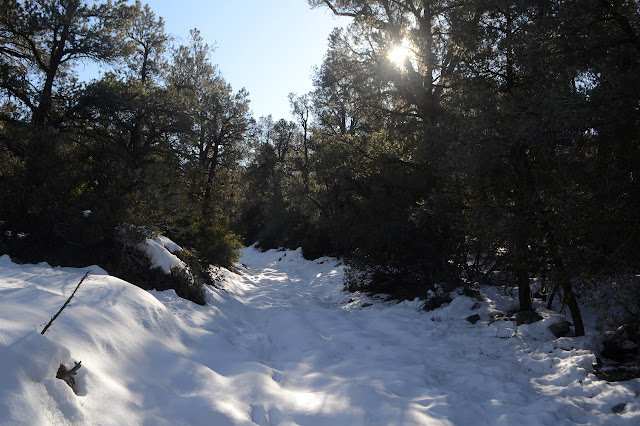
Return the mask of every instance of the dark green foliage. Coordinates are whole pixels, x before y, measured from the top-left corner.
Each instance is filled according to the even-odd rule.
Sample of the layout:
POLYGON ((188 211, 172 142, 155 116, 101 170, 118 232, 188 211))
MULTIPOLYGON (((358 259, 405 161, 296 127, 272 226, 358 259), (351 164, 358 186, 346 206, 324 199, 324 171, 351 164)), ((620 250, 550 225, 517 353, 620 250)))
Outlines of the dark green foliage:
MULTIPOLYGON (((238 257, 239 240, 230 230, 227 218, 238 205, 233 193, 238 171, 232 168, 242 155, 239 146, 248 122, 246 92, 235 93, 210 64, 192 89, 206 94, 196 98, 167 78, 169 38, 164 32, 164 22, 139 2, 131 6, 122 1, 106 1, 91 5, 84 1, 18 2, 9 0, 0 2, 0 28, 2 32, 0 58, 0 249, 21 261, 80 266, 97 263, 111 273, 148 289, 175 288, 178 295, 203 304, 202 284, 212 282, 208 277, 209 262, 231 267, 238 257), (170 276, 149 268, 149 261, 136 247, 152 230, 185 239, 200 254, 188 256, 191 275, 175 270, 170 276), (116 61, 127 65, 80 86, 73 77, 73 60, 85 58, 106 64, 116 61), (193 123, 206 114, 216 115, 206 126, 212 130, 206 151, 193 158, 193 123), (212 122, 222 126, 213 130, 212 122)), ((208 57, 200 57, 201 64, 208 65, 208 57)), ((188 47, 181 52, 188 56, 188 47)))
MULTIPOLYGON (((457 214, 443 214, 442 208, 454 209, 457 203, 449 199, 451 180, 441 168, 443 149, 452 133, 441 121, 441 86, 433 79, 427 87, 421 87, 416 78, 424 69, 421 63, 409 77, 393 70, 385 57, 400 29, 385 25, 384 9, 376 2, 369 2, 373 9, 367 9, 363 3, 345 2, 335 8, 363 16, 346 30, 337 30, 332 34, 327 55, 315 78, 316 91, 310 94, 307 102, 302 98, 291 97, 293 111, 298 121, 298 142, 287 156, 280 156, 277 137, 270 143, 261 143, 249 171, 249 178, 258 185, 272 184, 260 192, 270 194, 263 202, 269 203, 269 209, 263 209, 257 236, 261 245, 267 247, 295 247, 309 241, 320 242, 328 254, 340 254, 365 274, 372 269, 385 276, 375 282, 395 282, 398 293, 426 293, 429 286, 438 281, 458 282, 454 257, 463 235, 452 226, 457 214), (316 119, 310 127, 305 112, 309 107, 316 119), (378 22, 364 18, 377 13, 378 22), (416 290, 399 290, 408 286, 416 290)), ((425 45, 426 50, 439 48, 425 45)))
POLYGON ((216 275, 212 273, 212 264, 204 259, 196 250, 188 249, 184 249, 176 253, 175 253, 186 265, 191 275, 193 283, 199 285, 208 285, 216 287, 218 285, 216 281, 216 275))
POLYGON ((356 255, 350 257, 347 263, 348 267, 345 278, 345 288, 349 291, 353 292, 360 291, 370 294, 386 294, 389 300, 413 300, 416 298, 425 299, 429 296, 429 291, 435 288, 432 283, 425 281, 419 281, 420 277, 414 275, 412 276, 405 271, 397 270, 392 270, 387 267, 375 266, 375 262, 363 260, 356 255))
POLYGON ((638 127, 631 131, 631 122, 638 123, 638 112, 630 106, 640 98, 636 82, 627 72, 638 69, 640 52, 627 31, 636 31, 639 16, 620 3, 592 2, 587 6, 578 2, 553 2, 545 6, 534 2, 504 2, 502 6, 490 3, 477 31, 456 36, 459 43, 470 43, 469 34, 480 35, 487 47, 496 42, 503 60, 480 50, 469 50, 459 74, 461 98, 455 101, 469 108, 462 127, 466 152, 460 154, 466 163, 470 201, 469 232, 473 242, 484 246, 482 257, 488 253, 494 268, 510 274, 519 285, 521 307, 527 308, 530 277, 548 278, 572 312, 577 334, 583 333, 574 284, 596 273, 600 279, 623 270, 632 276, 640 265, 636 251, 627 246, 628 236, 637 230, 637 221, 625 215, 632 211, 629 195, 639 186, 628 181, 635 166, 626 161, 638 154, 638 127), (616 82, 627 81, 626 92, 615 90, 616 82), (506 251, 503 256, 490 255, 499 248, 506 251), (614 229, 626 228, 626 237, 614 229), (472 77, 474 85, 464 84, 472 77), (624 154, 616 149, 625 145, 624 154), (498 26, 502 31, 492 32, 498 26))
MULTIPOLYGON (((178 296, 191 301, 200 305, 205 305, 205 295, 202 287, 203 283, 198 281, 184 269, 173 267, 170 275, 171 279, 171 284, 169 288, 173 288, 178 296)), ((159 290, 164 290, 163 288, 157 288, 159 290)))
POLYGON ((242 246, 239 237, 232 232, 226 218, 210 218, 207 221, 203 220, 198 222, 194 222, 188 229, 183 231, 179 236, 189 242, 190 248, 197 252, 197 257, 200 258, 202 263, 221 266, 232 269, 240 257, 239 250, 242 246))
POLYGON ((295 123, 282 120, 274 123, 270 116, 260 120, 253 130, 253 158, 246 171, 247 191, 243 211, 242 223, 247 243, 258 241, 262 248, 274 248, 281 247, 296 248, 313 233, 314 224, 310 219, 311 210, 316 208, 311 206, 312 202, 306 189, 303 175, 304 165, 304 143, 295 123))
POLYGON ((333 32, 327 56, 317 75, 313 103, 311 178, 306 195, 318 209, 317 216, 306 212, 303 219, 353 265, 349 284, 361 288, 396 282, 399 293, 405 291, 401 283, 420 282, 426 288, 435 281, 493 282, 497 279, 519 288, 520 309, 531 309, 530 288, 533 277, 545 282, 570 307, 578 335, 583 333, 577 299, 585 293, 581 281, 626 281, 640 270, 638 243, 638 156, 640 152, 638 117, 640 54, 640 18, 636 2, 512 2, 392 2, 351 0, 345 1, 309 2, 315 6, 329 6, 334 13, 355 18, 349 29, 333 32), (401 67, 390 67, 384 55, 403 38, 414 53, 401 67))
MULTIPOLYGON (((111 1, 90 5, 83 1, 20 2, 13 0, 3 0, 0 4, 0 25, 3 47, 0 59, 0 88, 8 95, 19 101, 30 112, 33 123, 40 126, 61 126, 65 110, 63 109, 64 93, 70 82, 70 63, 75 60, 90 59, 105 62, 117 59, 122 52, 122 28, 126 26, 131 10, 124 0, 111 1)), ((35 138, 32 148, 37 149, 40 142, 35 138)))

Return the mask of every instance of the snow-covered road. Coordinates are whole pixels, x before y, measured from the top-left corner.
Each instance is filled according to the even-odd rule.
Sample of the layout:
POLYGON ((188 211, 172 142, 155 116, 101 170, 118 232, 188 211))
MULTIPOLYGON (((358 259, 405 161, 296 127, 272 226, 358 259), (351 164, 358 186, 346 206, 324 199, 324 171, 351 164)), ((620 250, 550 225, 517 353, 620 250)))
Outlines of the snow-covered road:
POLYGON ((343 268, 336 259, 304 260, 299 251, 260 251, 247 247, 236 274, 222 269, 223 289, 207 289, 208 305, 201 307, 177 298, 172 291, 148 293, 107 275, 93 275, 45 338, 32 330, 48 319, 41 312, 52 312, 69 295, 83 270, 13 265, 5 256, 0 260, 0 362, 14 369, 0 374, 0 424, 131 424, 386 425, 439 424, 476 425, 636 424, 640 423, 639 380, 613 384, 598 380, 591 370, 593 337, 555 339, 546 327, 559 319, 557 314, 542 310, 543 322, 517 327, 511 322, 488 323, 491 312, 511 309, 513 300, 487 288, 485 302, 460 296, 447 306, 431 312, 420 311, 418 301, 396 304, 342 291, 343 268), (82 359, 80 396, 75 396, 65 384, 53 378, 58 363, 82 359), (464 318, 477 313, 482 319, 473 325, 464 318), (611 409, 626 403, 620 415, 611 409))

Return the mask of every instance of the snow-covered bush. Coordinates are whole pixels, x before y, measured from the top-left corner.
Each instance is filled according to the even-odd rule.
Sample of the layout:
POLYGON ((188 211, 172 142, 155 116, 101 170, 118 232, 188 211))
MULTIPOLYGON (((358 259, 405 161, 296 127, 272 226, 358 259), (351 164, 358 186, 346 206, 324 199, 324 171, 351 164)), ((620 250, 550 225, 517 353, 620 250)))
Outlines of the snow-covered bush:
POLYGON ((117 276, 127 280, 146 290, 157 290, 162 291, 170 289, 175 290, 177 295, 200 305, 205 305, 203 284, 210 284, 203 277, 204 273, 201 265, 191 253, 186 251, 180 246, 164 235, 155 234, 145 227, 129 225, 122 225, 117 228, 116 232, 121 248, 121 255, 116 264, 117 276))
POLYGON ((169 276, 173 285, 173 288, 178 296, 201 305, 205 305, 205 294, 202 285, 202 283, 197 281, 187 268, 173 267, 169 276))
POLYGON ((451 302, 452 299, 449 293, 444 291, 444 289, 440 286, 436 286, 433 290, 429 290, 425 301, 421 306, 422 309, 426 311, 431 311, 439 308, 446 304, 451 302))

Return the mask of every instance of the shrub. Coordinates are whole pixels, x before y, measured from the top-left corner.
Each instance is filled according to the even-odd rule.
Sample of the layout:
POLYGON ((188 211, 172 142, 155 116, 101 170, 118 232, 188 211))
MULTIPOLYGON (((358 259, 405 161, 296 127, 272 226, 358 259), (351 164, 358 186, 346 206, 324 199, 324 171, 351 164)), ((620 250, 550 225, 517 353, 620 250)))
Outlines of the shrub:
POLYGON ((345 273, 345 288, 349 291, 363 291, 370 294, 386 294, 390 300, 412 300, 416 298, 424 299, 433 287, 428 281, 422 280, 415 276, 407 274, 402 271, 392 269, 360 262, 352 258, 347 261, 348 268, 345 273))
POLYGON ((172 287, 176 292, 177 295, 200 305, 205 305, 205 295, 202 284, 190 273, 189 269, 185 269, 177 267, 173 267, 170 275, 172 287))
POLYGON ((240 250, 243 246, 240 238, 236 234, 232 232, 226 219, 218 219, 214 218, 206 221, 200 221, 195 223, 185 232, 180 234, 181 239, 189 242, 188 248, 197 254, 198 261, 207 265, 211 264, 232 269, 240 257, 240 250))

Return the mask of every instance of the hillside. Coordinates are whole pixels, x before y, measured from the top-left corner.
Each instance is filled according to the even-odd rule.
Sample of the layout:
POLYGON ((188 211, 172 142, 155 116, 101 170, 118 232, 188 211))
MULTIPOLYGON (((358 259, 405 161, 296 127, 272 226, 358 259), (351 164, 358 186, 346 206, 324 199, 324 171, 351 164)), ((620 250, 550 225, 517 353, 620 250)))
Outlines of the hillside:
POLYGON ((0 257, 0 424, 163 424, 314 425, 507 424, 637 424, 640 420, 640 379, 612 384, 598 379, 593 373, 597 334, 588 321, 587 337, 555 339, 546 326, 560 320, 559 314, 539 308, 544 320, 531 325, 516 326, 507 320, 489 324, 490 313, 509 310, 516 302, 492 288, 484 289, 484 302, 458 295, 451 304, 430 312, 421 311, 419 300, 397 304, 342 291, 343 267, 337 259, 303 260, 300 251, 259 251, 252 247, 245 249, 236 273, 221 269, 222 288, 207 287, 207 305, 202 307, 176 297, 174 292, 146 292, 95 267, 70 304, 43 337, 39 332, 72 292, 87 269, 52 268, 46 264, 16 265, 6 256, 0 257), (55 376, 60 362, 71 368, 75 361, 83 361, 77 376, 78 395, 55 376), (480 321, 473 325, 464 318, 479 313, 480 321))

